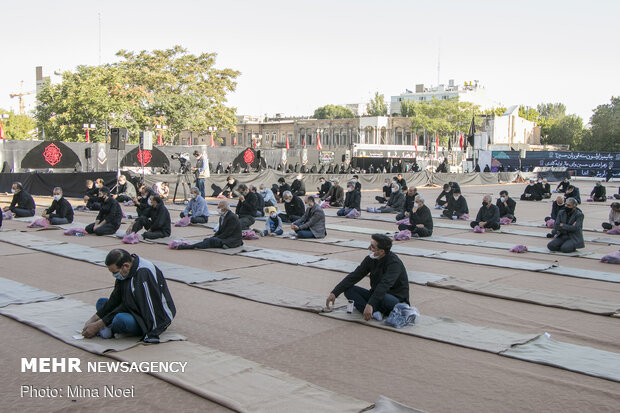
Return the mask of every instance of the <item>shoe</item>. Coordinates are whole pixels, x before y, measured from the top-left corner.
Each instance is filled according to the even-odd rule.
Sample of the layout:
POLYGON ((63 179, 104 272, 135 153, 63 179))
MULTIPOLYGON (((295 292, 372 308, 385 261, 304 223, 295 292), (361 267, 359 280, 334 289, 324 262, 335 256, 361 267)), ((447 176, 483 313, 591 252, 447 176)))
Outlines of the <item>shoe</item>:
POLYGON ((372 318, 376 319, 378 321, 382 321, 383 319, 382 313, 378 311, 376 311, 372 314, 372 318))
POLYGON ((98 333, 99 336, 104 339, 109 339, 114 337, 114 333, 112 332, 111 328, 107 327, 105 327, 101 329, 100 330, 98 333))
POLYGON ((192 245, 186 244, 180 244, 182 245, 178 245, 176 249, 179 250, 186 250, 193 249, 192 245))
POLYGON ((414 233, 410 236, 413 238, 418 238, 420 237, 419 234, 415 233, 414 233))

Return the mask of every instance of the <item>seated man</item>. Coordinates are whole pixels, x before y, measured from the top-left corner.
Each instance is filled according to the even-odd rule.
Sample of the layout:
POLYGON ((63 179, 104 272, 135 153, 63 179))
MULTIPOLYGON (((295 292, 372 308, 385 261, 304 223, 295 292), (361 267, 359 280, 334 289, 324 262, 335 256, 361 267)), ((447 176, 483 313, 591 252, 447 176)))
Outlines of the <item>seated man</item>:
POLYGON ((388 200, 391 195, 391 182, 389 178, 385 178, 384 181, 384 185, 382 189, 383 196, 376 196, 375 199, 380 203, 387 203, 388 200))
POLYGON ((409 282, 406 268, 400 259, 391 251, 392 241, 389 237, 383 234, 373 234, 369 248, 370 253, 352 273, 348 274, 332 291, 325 302, 328 310, 335 303, 335 299, 343 292, 348 300, 352 300, 355 308, 362 314, 365 321, 374 318, 380 321, 391 312, 395 305, 403 302, 409 304, 409 282), (354 285, 367 276, 370 278, 370 290, 354 285))
POLYGON ((486 164, 483 170, 483 172, 491 172, 491 170, 488 164, 486 164))
POLYGON ((139 191, 141 196, 134 198, 134 203, 136 206, 137 216, 143 216, 148 215, 149 211, 151 207, 150 204, 150 197, 156 194, 151 188, 145 185, 142 185, 139 191))
POLYGON ((295 195, 300 196, 304 196, 306 193, 305 187, 305 183, 303 182, 303 178, 301 174, 297 174, 296 178, 291 185, 290 191, 295 195))
POLYGON ((569 185, 566 191, 564 196, 565 198, 566 199, 570 197, 574 198, 577 202, 579 204, 581 204, 581 200, 579 188, 572 185, 569 185))
POLYGON ((500 193, 500 197, 497 201, 496 204, 499 209, 500 218, 507 218, 512 220, 512 222, 516 222, 515 211, 516 206, 516 202, 511 198, 506 190, 502 190, 500 193))
POLYGON ((323 238, 326 236, 325 215, 322 208, 315 203, 315 198, 309 195, 306 199, 307 207, 303 216, 292 224, 291 227, 295 233, 297 238, 323 238))
POLYGON ((171 233, 171 221, 169 212, 159 195, 151 195, 150 200, 149 198, 151 208, 150 209, 148 215, 139 216, 135 221, 128 233, 136 233, 143 228, 147 230, 141 235, 145 239, 155 239, 169 237, 171 233))
POLYGON ((547 179, 545 178, 544 177, 540 183, 540 187, 539 188, 543 199, 547 199, 551 198, 551 189, 547 179))
POLYGON ((344 204, 344 192, 343 188, 339 184, 339 178, 331 178, 332 186, 325 197, 321 199, 328 202, 330 206, 337 207, 342 207, 344 204))
POLYGON ((84 197, 84 201, 86 204, 86 208, 90 210, 99 210, 101 206, 102 200, 98 196, 99 187, 103 186, 103 180, 97 179, 96 183, 91 180, 86 180, 86 187, 87 189, 84 197))
POLYGON ((95 234, 99 236, 115 234, 118 230, 121 224, 122 216, 122 211, 119 204, 110 194, 109 188, 105 186, 99 189, 99 196, 103 201, 101 208, 94 223, 89 224, 85 228, 86 232, 90 234, 95 234))
POLYGON ((133 255, 122 249, 114 249, 107 254, 105 261, 107 268, 116 279, 113 290, 109 298, 102 298, 97 301, 96 308, 96 314, 89 319, 83 327, 82 334, 86 339, 98 335, 105 339, 114 337, 115 333, 140 337, 144 341, 150 343, 159 343, 159 337, 170 325, 176 313, 176 309, 165 279, 160 269, 146 259, 133 255))
POLYGON ((494 230, 500 230, 500 214, 498 206, 492 203, 492 197, 489 195, 485 195, 483 198, 482 205, 478 212, 475 220, 470 223, 471 228, 478 226, 482 228, 494 230))
POLYGON ((198 224, 207 223, 210 215, 207 204, 205 200, 200 194, 199 188, 193 186, 190 191, 190 199, 183 212, 179 213, 181 218, 190 217, 190 222, 193 224, 198 224))
POLYGON ((441 212, 444 217, 450 218, 455 220, 460 218, 469 213, 468 206, 465 197, 460 194, 460 189, 452 189, 453 194, 450 198, 446 208, 441 212))
POLYGON ((277 201, 272 190, 266 187, 265 183, 261 183, 259 187, 259 192, 262 197, 263 197, 265 204, 266 207, 270 206, 274 206, 274 208, 277 204, 277 201))
POLYGON ((558 213, 558 217, 555 221, 553 233, 554 239, 548 243, 547 248, 552 251, 560 251, 564 253, 574 252, 577 248, 585 248, 582 231, 584 216, 582 212, 577 206, 577 201, 573 198, 567 198, 565 201, 565 207, 558 213))
POLYGON ((238 197, 239 193, 237 189, 234 188, 238 185, 238 180, 229 176, 227 179, 226 185, 224 187, 222 191, 222 195, 225 197, 229 198, 238 197))
POLYGON ((561 193, 565 193, 569 185, 570 185, 568 176, 563 178, 563 179, 558 185, 555 192, 561 193))
POLYGON ((405 194, 405 198, 404 211, 396 215, 396 220, 399 221, 409 216, 414 206, 416 196, 418 195, 416 187, 409 187, 405 194))
POLYGON ((256 193, 250 191, 247 185, 241 183, 238 188, 239 195, 239 199, 237 203, 235 212, 239 218, 241 229, 246 230, 255 223, 255 217, 257 213, 258 202, 256 193))
POLYGON ((286 183, 284 178, 280 177, 278 180, 278 185, 279 183, 277 194, 277 198, 279 201, 283 201, 284 197, 284 192, 289 191, 290 193, 291 189, 290 185, 286 183))
POLYGON ((282 220, 278 215, 277 210, 275 206, 270 206, 265 208, 266 224, 266 229, 262 232, 258 231, 257 234, 265 236, 269 236, 282 235, 283 231, 282 220))
POLYGON ((590 195, 594 202, 604 202, 607 200, 606 193, 606 189, 604 185, 603 186, 601 181, 597 182, 596 182, 595 186, 591 192, 590 195))
POLYGON ((35 215, 36 206, 33 198, 28 192, 23 189, 23 185, 19 182, 13 182, 11 192, 14 194, 10 205, 3 208, 3 212, 11 211, 15 216, 20 217, 31 217, 35 215))
POLYGON ((320 186, 318 188, 317 186, 318 194, 319 198, 323 199, 322 198, 327 195, 328 192, 331 187, 331 183, 328 181, 326 181, 324 177, 319 177, 319 182, 320 186))
POLYGON ((615 227, 620 226, 620 202, 613 202, 610 206, 610 210, 609 215, 608 222, 602 223, 602 226, 605 231, 610 230, 615 227))
POLYGON ((125 175, 120 175, 118 179, 116 190, 116 195, 112 196, 119 202, 127 202, 132 200, 136 198, 137 193, 135 187, 132 183, 128 181, 125 175))
POLYGON ((258 191, 257 187, 254 185, 249 185, 249 190, 255 195, 256 199, 256 217, 263 217, 264 215, 265 202, 263 197, 262 196, 258 191))
POLYGON ((542 200, 542 195, 539 191, 537 184, 536 184, 534 179, 530 179, 529 183, 526 187, 523 194, 522 194, 520 199, 524 201, 538 201, 542 200))
POLYGON ((408 187, 407 188, 407 183, 405 179, 402 174, 403 173, 399 173, 397 176, 397 183, 399 184, 401 192, 406 192, 408 187))
POLYGON ((229 209, 229 205, 227 201, 220 201, 218 205, 218 211, 220 215, 218 228, 212 237, 206 238, 202 241, 194 244, 186 245, 179 245, 178 250, 193 249, 220 248, 233 248, 243 246, 241 225, 236 214, 229 209))
POLYGON ((433 223, 431 211, 424 203, 424 197, 420 194, 416 194, 414 205, 409 215, 409 224, 401 224, 397 227, 400 231, 405 230, 409 230, 413 237, 428 237, 432 235, 433 229, 433 223))
POLYGON ((552 207, 551 216, 549 216, 545 218, 545 222, 549 221, 551 219, 556 220, 559 212, 561 210, 564 208, 564 197, 562 196, 558 196, 554 202, 553 200, 552 207))
POLYGON ((452 191, 449 184, 445 184, 443 185, 443 189, 442 191, 436 199, 435 209, 440 209, 440 207, 442 207, 446 206, 449 202, 449 200, 452 195, 452 191), (445 200, 441 199, 445 197, 445 200))
POLYGON ((361 200, 361 195, 360 191, 356 189, 356 184, 353 180, 347 183, 347 192, 345 196, 344 207, 337 211, 337 216, 346 216, 354 209, 360 212, 362 207, 360 206, 361 200))
POLYGON ((45 210, 42 216, 50 221, 51 225, 59 225, 72 223, 74 218, 74 213, 71 204, 64 198, 62 188, 56 186, 53 190, 53 196, 54 200, 49 208, 45 210))
POLYGON ((283 222, 288 222, 292 223, 299 219, 303 216, 305 212, 304 203, 300 197, 295 196, 289 191, 285 191, 283 194, 283 198, 285 209, 285 213, 280 213, 279 216, 283 222))
POLYGON ((405 200, 405 196, 400 190, 399 184, 392 182, 392 193, 389 200, 386 205, 379 208, 373 208, 371 207, 367 208, 367 212, 382 213, 394 213, 398 214, 404 212, 405 200))

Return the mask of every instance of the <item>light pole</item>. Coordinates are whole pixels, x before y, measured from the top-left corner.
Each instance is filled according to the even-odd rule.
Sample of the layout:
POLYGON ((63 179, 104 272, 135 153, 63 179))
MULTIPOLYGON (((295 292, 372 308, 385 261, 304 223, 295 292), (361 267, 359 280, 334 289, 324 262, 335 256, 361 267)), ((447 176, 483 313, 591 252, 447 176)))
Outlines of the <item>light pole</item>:
POLYGON ((4 120, 9 118, 9 115, 5 113, 1 114, 0 115, 0 140, 5 140, 4 124, 4 120))
POLYGON ((158 132, 158 145, 162 146, 163 144, 163 137, 164 131, 168 129, 168 127, 169 126, 156 123, 155 127, 158 132))
POLYGON ((206 129, 210 132, 210 136, 211 140, 210 145, 211 147, 215 147, 214 138, 214 133, 217 129, 216 127, 210 126, 206 129))
POLYGON ((96 129, 96 124, 89 124, 85 123, 84 125, 83 123, 83 128, 86 132, 86 142, 89 143, 90 143, 90 130, 92 130, 96 129))

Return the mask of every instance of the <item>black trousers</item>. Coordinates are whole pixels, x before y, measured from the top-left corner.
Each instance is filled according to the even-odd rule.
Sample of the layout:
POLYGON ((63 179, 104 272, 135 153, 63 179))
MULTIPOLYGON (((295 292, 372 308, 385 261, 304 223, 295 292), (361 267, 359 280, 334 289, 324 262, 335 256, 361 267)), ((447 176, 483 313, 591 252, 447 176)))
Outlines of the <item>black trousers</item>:
POLYGON ((408 230, 413 234, 418 234, 419 237, 428 237, 432 235, 432 231, 428 229, 425 227, 419 227, 406 224, 400 224, 398 227, 399 231, 408 230))
POLYGON ((241 227, 242 230, 246 230, 250 228, 250 226, 254 224, 255 222, 255 218, 251 216, 244 215, 239 217, 239 220, 241 227))
POLYGON ((101 226, 96 229, 94 229, 94 223, 91 223, 85 227, 85 231, 90 234, 94 234, 99 236, 115 234, 119 227, 117 227, 109 223, 107 223, 101 226))
POLYGON ((277 215, 281 218, 282 222, 288 223, 292 223, 296 221, 302 217, 300 216, 284 214, 286 213, 281 213, 277 215))
MULTIPOLYGON (((495 230, 499 230, 500 228, 500 224, 498 223, 494 223, 492 224, 486 223, 484 228, 487 228, 495 230)), ((479 225, 479 221, 473 221, 469 223, 472 229, 473 228, 479 225)))

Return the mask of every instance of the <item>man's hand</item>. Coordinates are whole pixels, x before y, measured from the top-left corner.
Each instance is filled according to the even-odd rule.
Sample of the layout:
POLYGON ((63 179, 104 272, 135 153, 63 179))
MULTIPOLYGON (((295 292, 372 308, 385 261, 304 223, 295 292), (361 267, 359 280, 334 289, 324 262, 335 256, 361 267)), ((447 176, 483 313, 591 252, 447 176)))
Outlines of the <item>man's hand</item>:
POLYGON ((563 227, 563 223, 559 223, 561 224, 558 226, 563 227))
POLYGON ((482 228, 484 228, 486 224, 486 222, 482 221, 480 223, 479 221, 479 226, 482 228))
POLYGON ((240 202, 244 202, 245 200, 245 199, 243 195, 239 195, 239 200, 240 202))
POLYGON ((417 224, 416 227, 419 228, 424 228, 424 225, 422 224, 417 224))
POLYGON ((332 308, 330 307, 333 306, 335 303, 336 296, 332 293, 331 292, 326 301, 326 307, 328 310, 332 308), (331 302, 331 306, 330 305, 331 302))
POLYGON ((291 229, 295 230, 293 231, 298 231, 299 229, 299 227, 297 225, 293 224, 291 224, 291 229))
POLYGON ((43 212, 42 217, 48 219, 49 221, 49 214, 44 213, 43 212))
POLYGON ((85 203, 87 203, 89 199, 89 197, 88 196, 84 196, 83 200, 84 200, 85 203))
POLYGON ((367 304, 364 309, 363 316, 364 320, 368 321, 369 320, 372 318, 373 311, 373 307, 369 304, 367 304))
POLYGON ((93 322, 86 325, 85 326, 82 331, 82 335, 86 338, 91 338, 95 336, 99 331, 100 330, 105 327, 105 324, 100 320, 93 322))

